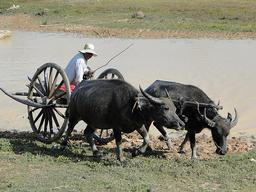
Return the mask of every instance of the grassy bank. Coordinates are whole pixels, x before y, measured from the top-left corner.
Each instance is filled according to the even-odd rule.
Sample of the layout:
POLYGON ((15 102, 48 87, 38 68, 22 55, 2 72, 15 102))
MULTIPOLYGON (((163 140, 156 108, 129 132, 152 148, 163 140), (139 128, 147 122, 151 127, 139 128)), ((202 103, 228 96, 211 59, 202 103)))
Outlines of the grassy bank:
POLYGON ((167 160, 163 155, 150 155, 146 157, 141 157, 131 158, 128 151, 126 150, 127 162, 121 164, 115 160, 114 149, 101 148, 105 155, 103 159, 98 161, 91 157, 91 152, 88 145, 82 142, 75 142, 64 151, 56 149, 52 149, 52 145, 44 145, 24 135, 20 135, 13 136, 2 134, 0 140, 0 191, 251 191, 255 190, 256 180, 255 172, 256 168, 256 163, 250 160, 256 157, 256 151, 242 154, 237 153, 208 160, 191 161, 181 157, 167 160))
POLYGON ((224 0, 220 1, 216 0, 150 0, 145 1, 143 0, 138 1, 128 0, 91 0, 85 1, 79 0, 75 1, 45 0, 40 0, 36 1, 30 0, 17 0, 13 1, 5 0, 1 0, 0 7, 0 17, 8 16, 17 14, 30 17, 35 25, 50 25, 55 26, 65 25, 94 27, 120 30, 121 29, 127 29, 147 31, 160 31, 168 33, 176 32, 187 33, 252 33, 256 33, 256 2, 253 0, 241 1, 243 0, 224 0), (146 16, 141 19, 132 17, 137 11, 142 11, 146 16), (14 10, 6 10, 14 4, 21 7, 14 10))

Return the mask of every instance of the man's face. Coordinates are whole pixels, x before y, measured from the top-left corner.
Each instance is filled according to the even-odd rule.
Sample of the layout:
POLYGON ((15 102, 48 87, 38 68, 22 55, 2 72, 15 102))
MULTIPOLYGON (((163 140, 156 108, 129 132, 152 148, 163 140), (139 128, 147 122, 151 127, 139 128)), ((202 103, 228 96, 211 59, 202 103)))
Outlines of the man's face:
POLYGON ((91 53, 85 53, 85 57, 87 61, 88 60, 94 55, 91 53))

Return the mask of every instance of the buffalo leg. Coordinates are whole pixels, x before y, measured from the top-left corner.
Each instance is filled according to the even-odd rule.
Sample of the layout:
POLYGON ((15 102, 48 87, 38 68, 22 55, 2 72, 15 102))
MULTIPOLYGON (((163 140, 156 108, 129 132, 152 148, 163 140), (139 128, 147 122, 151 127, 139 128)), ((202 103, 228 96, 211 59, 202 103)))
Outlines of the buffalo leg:
POLYGON ((184 148, 185 143, 186 144, 189 139, 189 133, 187 133, 183 141, 179 147, 179 151, 177 152, 184 154, 185 153, 184 148))
POLYGON ((115 139, 116 145, 117 146, 116 149, 117 159, 120 161, 124 161, 125 159, 125 157, 124 157, 121 145, 122 143, 121 131, 117 130, 118 129, 113 129, 115 139))
POLYGON ((143 137, 143 143, 141 147, 140 147, 138 152, 144 154, 149 146, 149 135, 147 130, 144 125, 139 129, 137 130, 139 134, 143 137))
POLYGON ((63 141, 62 140, 61 146, 64 147, 67 145, 69 138, 75 126, 78 122, 78 120, 77 119, 73 120, 69 120, 67 132, 66 130, 66 134, 63 141))
POLYGON ((147 123, 144 125, 147 132, 149 132, 149 130, 151 123, 147 123))
POLYGON ((94 139, 93 140, 94 132, 96 130, 92 129, 88 124, 86 128, 84 131, 84 135, 88 143, 89 143, 93 153, 93 156, 100 156, 99 152, 96 146, 94 139))
POLYGON ((171 147, 171 140, 168 133, 166 131, 163 127, 164 126, 161 126, 154 122, 153 125, 154 123, 154 125, 162 135, 165 142, 169 150, 171 147))
POLYGON ((193 132, 191 133, 190 131, 189 135, 190 145, 192 153, 191 155, 191 159, 196 159, 197 158, 196 151, 196 146, 195 133, 193 132))

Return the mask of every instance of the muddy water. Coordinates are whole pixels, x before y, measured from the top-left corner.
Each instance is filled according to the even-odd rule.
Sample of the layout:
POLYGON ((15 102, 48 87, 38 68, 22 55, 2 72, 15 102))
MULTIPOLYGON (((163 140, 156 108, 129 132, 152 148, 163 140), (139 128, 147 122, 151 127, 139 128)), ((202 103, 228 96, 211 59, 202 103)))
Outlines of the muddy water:
MULTIPOLYGON (((219 99, 224 108, 221 112, 222 116, 226 116, 228 111, 234 114, 233 107, 237 107, 240 117, 238 125, 232 131, 232 135, 240 134, 251 135, 256 135, 256 124, 255 120, 256 108, 256 91, 255 87, 256 79, 256 56, 255 52, 256 48, 256 40, 218 40, 202 39, 198 40, 182 39, 124 39, 106 38, 102 39, 94 38, 86 38, 75 35, 65 34, 22 32, 13 32, 11 38, 0 42, 0 86, 10 91, 27 91, 25 84, 28 84, 27 75, 32 77, 38 67, 47 62, 54 62, 64 67, 71 57, 83 46, 85 42, 91 42, 95 44, 99 56, 90 60, 89 64, 91 68, 96 68, 106 63, 109 59, 132 43, 134 45, 115 59, 106 67, 98 71, 96 76, 105 69, 111 67, 117 68, 123 74, 127 81, 137 87, 140 85, 145 88, 151 84, 154 80, 158 79, 174 81, 198 86, 206 92, 210 98, 217 102, 219 99)), ((1 93, 0 96, 0 129, 10 130, 14 129, 21 130, 31 130, 27 117, 26 107, 13 101, 1 93)))

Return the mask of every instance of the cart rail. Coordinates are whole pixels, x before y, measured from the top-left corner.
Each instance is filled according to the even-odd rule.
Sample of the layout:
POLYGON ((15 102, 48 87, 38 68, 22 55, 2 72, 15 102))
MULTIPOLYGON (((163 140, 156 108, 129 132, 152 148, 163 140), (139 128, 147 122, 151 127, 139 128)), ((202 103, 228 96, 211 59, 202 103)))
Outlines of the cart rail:
POLYGON ((14 100, 18 102, 26 105, 29 106, 40 108, 50 107, 54 105, 55 104, 43 104, 37 103, 31 100, 27 99, 22 99, 18 97, 17 97, 14 95, 21 96, 28 96, 28 93, 24 92, 20 92, 10 93, 5 90, 4 89, 0 87, 0 90, 8 96, 14 100))

